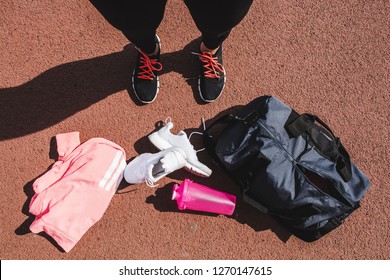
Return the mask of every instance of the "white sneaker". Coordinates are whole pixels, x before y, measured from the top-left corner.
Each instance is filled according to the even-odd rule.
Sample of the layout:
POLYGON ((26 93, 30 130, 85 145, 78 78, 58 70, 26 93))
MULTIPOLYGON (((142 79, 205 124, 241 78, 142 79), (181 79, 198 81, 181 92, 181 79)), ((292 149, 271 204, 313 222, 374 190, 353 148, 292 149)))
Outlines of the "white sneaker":
POLYGON ((154 154, 149 153, 145 153, 140 155, 130 162, 126 167, 124 171, 124 177, 127 182, 131 184, 135 184, 145 182, 150 187, 156 187, 155 182, 164 177, 170 173, 181 168, 185 166, 186 162, 186 157, 184 152, 179 148, 173 148, 167 149, 154 154))
POLYGON ((177 135, 172 134, 170 130, 173 126, 173 123, 169 121, 166 125, 157 131, 147 136, 154 146, 161 150, 168 149, 172 147, 177 147, 181 149, 185 152, 187 162, 184 168, 192 173, 204 177, 209 177, 213 171, 211 169, 199 161, 193 146, 188 139, 187 135, 184 131, 180 131, 177 135))

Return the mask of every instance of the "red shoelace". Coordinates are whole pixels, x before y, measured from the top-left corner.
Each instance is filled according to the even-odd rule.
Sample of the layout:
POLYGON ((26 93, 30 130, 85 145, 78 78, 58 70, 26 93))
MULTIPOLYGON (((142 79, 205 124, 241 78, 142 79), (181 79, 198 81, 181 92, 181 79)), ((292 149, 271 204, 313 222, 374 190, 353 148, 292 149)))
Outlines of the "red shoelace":
POLYGON ((192 53, 198 55, 200 59, 203 63, 204 71, 204 76, 207 78, 215 78, 219 79, 220 77, 220 72, 225 72, 224 68, 222 64, 218 63, 218 58, 213 56, 211 52, 205 52, 201 53, 192 53))
POLYGON ((139 49, 137 50, 141 53, 140 63, 140 67, 139 65, 140 71, 137 77, 140 79, 149 80, 153 80, 155 76, 154 72, 152 71, 161 71, 162 69, 162 64, 156 59, 152 59, 139 49))

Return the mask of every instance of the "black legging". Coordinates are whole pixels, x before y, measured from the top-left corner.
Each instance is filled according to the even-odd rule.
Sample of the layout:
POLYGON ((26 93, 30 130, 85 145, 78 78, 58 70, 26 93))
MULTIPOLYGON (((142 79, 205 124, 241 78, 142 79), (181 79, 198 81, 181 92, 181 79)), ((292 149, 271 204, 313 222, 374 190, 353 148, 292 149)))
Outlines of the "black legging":
MULTIPOLYGON (((110 24, 122 31, 128 40, 147 53, 152 53, 155 49, 155 37, 156 31, 162 20, 164 13, 167 0, 90 0, 93 4, 102 14, 110 24)), ((231 31, 244 17, 247 13, 253 1, 254 0, 184 0, 196 25, 202 34, 202 40, 206 47, 210 49, 216 49, 227 38, 231 31)))

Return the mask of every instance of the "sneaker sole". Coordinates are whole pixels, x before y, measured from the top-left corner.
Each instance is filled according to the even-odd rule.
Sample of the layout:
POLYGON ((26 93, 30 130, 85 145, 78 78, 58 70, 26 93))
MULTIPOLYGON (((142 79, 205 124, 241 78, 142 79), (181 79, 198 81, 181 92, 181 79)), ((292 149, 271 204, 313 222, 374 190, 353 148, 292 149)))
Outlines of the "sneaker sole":
MULTIPOLYGON (((157 91, 156 91, 154 99, 150 101, 145 101, 140 99, 135 89, 134 84, 134 76, 135 70, 134 68, 132 75, 132 80, 131 78, 132 83, 132 87, 135 94, 135 95, 140 102, 145 104, 149 104, 155 101, 157 97, 159 90, 159 79, 157 76, 157 91)), ((161 42, 159 37, 156 33, 157 40, 159 45, 160 53, 161 51, 161 42)))
POLYGON ((219 95, 216 99, 212 100, 205 99, 202 94, 200 86, 200 77, 199 75, 198 84, 198 88, 199 94, 202 100, 209 103, 213 102, 219 99, 221 96, 225 87, 226 83, 226 70, 225 68, 224 79, 224 85, 219 95))
MULTIPOLYGON (((164 150, 172 147, 174 147, 157 133, 159 132, 154 132, 148 136, 148 138, 152 144, 156 147, 161 150, 164 150)), ((208 177, 211 175, 206 173, 187 162, 184 168, 191 173, 202 177, 208 177)))

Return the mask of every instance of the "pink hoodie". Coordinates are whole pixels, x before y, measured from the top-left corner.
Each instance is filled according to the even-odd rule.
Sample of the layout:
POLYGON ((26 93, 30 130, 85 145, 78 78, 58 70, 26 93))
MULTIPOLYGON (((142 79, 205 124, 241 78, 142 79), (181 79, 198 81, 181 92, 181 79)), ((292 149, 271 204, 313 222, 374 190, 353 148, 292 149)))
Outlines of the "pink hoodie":
POLYGON ((30 225, 30 229, 34 234, 44 231, 51 236, 66 252, 70 251, 88 229, 102 217, 123 177, 123 171, 126 166, 124 150, 116 144, 103 138, 93 138, 80 145, 79 131, 56 135, 57 144, 59 157, 51 169, 33 183, 35 194, 30 203, 30 213, 36 216, 35 221, 30 225))

